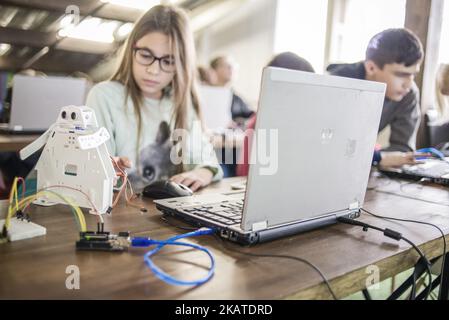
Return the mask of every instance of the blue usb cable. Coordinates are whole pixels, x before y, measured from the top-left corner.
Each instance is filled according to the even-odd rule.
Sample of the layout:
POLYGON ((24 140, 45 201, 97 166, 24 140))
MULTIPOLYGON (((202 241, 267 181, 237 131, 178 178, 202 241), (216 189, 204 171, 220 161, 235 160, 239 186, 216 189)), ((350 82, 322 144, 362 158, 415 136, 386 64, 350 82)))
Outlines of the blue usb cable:
POLYGON ((216 231, 212 229, 202 228, 195 231, 172 237, 166 240, 155 240, 148 238, 137 237, 132 239, 131 244, 134 247, 145 247, 157 245, 153 250, 151 250, 144 255, 144 261, 153 273, 160 279, 170 284, 175 285, 197 286, 209 281, 213 275, 215 270, 215 260, 211 252, 206 248, 202 246, 180 241, 177 240, 189 237, 205 235, 211 235, 216 231), (173 245, 190 247, 204 252, 209 256, 211 263, 208 273, 205 277, 198 280, 190 281, 179 280, 166 273, 154 264, 151 257, 162 249, 166 245, 173 245))
MULTIPOLYGON (((445 155, 440 151, 434 148, 425 148, 417 150, 418 153, 428 153, 441 160, 446 161, 445 159, 445 155)), ((416 157, 417 160, 425 159, 425 157, 416 157)))

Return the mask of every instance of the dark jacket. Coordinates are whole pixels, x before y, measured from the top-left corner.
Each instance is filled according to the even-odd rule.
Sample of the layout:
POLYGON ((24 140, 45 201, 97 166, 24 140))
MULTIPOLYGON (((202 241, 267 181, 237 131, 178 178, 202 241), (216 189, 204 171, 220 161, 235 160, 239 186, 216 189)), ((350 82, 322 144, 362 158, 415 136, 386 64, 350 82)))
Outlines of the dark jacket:
POLYGON ((236 93, 233 92, 232 103, 231 107, 232 119, 235 120, 238 118, 242 118, 246 119, 252 116, 254 113, 243 100, 243 99, 239 97, 236 93))
MULTIPOLYGON (((399 102, 392 101, 385 97, 379 129, 379 132, 389 125, 391 130, 390 141, 390 145, 384 151, 402 151, 404 152, 416 150, 416 136, 420 120, 419 97, 419 91, 415 83, 413 85, 412 90, 399 102)), ((365 68, 363 62, 351 64, 332 64, 328 66, 327 71, 333 75, 351 78, 362 79, 366 78, 365 68)))

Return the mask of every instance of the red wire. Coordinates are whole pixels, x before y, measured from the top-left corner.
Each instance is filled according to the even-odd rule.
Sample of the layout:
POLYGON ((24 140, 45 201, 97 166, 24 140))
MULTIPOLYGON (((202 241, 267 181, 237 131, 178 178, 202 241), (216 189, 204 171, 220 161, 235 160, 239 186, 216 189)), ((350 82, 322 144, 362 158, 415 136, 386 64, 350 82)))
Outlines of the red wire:
MULTIPOLYGON (((123 179, 122 185, 119 192, 115 198, 113 202, 112 207, 116 207, 115 206, 118 202, 118 201, 126 187, 127 183, 127 173, 123 170, 120 167, 116 161, 113 157, 110 157, 116 169, 119 171, 117 175, 123 179)), ((125 194, 125 199, 126 197, 126 192, 125 194)))
POLYGON ((25 196, 26 187, 24 178, 20 177, 17 177, 17 180, 21 182, 22 186, 22 200, 25 196))

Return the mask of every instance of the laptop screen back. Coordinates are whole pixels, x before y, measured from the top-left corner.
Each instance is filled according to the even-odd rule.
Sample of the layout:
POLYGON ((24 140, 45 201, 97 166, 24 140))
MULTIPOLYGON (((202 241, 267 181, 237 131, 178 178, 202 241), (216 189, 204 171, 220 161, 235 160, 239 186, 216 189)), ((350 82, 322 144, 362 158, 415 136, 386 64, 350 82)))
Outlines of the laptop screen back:
POLYGON ((86 79, 59 77, 34 77, 18 75, 13 78, 13 86, 11 110, 11 114, 9 128, 14 131, 45 131, 54 123, 58 116, 61 107, 69 105, 84 105, 88 88, 88 83, 86 79))
POLYGON ((274 226, 297 221, 310 219, 349 209, 353 206, 362 206, 364 199, 384 100, 385 84, 274 68, 266 68, 263 73, 261 91, 255 133, 256 137, 253 141, 242 228, 246 230, 254 230, 254 225, 274 226))

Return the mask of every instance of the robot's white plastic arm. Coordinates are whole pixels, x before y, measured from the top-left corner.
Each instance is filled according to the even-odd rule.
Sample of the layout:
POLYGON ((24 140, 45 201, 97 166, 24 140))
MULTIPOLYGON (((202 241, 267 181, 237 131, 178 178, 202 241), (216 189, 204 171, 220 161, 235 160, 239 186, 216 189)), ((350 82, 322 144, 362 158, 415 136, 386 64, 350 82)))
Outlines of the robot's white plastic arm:
POLYGON ((105 142, 110 139, 110 136, 106 128, 102 127, 94 133, 93 134, 80 136, 77 138, 79 145, 82 150, 85 150, 95 148, 101 145, 105 142))
POLYGON ((20 156, 21 160, 25 160, 26 159, 33 154, 43 147, 47 142, 49 136, 52 131, 54 130, 55 124, 53 124, 50 128, 37 139, 35 141, 28 145, 24 148, 20 150, 20 156))

